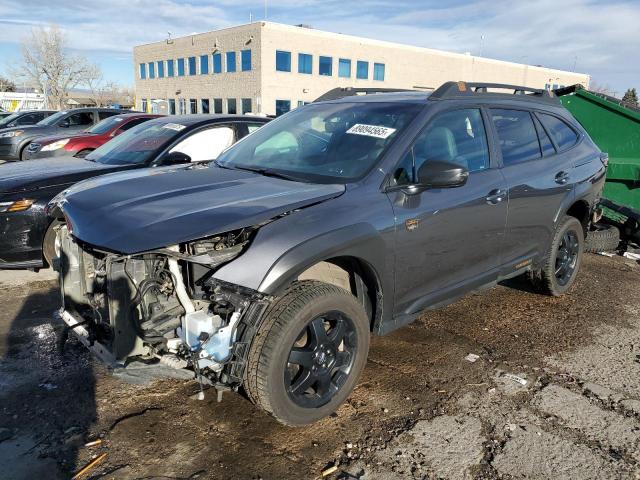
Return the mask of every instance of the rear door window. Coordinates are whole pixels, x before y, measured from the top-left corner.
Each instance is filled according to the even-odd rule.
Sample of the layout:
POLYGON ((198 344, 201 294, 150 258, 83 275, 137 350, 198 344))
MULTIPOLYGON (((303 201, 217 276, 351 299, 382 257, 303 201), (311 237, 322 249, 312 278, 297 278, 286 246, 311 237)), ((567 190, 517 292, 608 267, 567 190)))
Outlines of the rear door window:
POLYGON ((537 133, 530 112, 521 110, 491 109, 492 118, 497 132, 499 145, 501 149, 504 166, 507 166, 535 159, 541 158, 541 151, 537 133))
POLYGON ((149 120, 151 120, 151 118, 141 117, 143 118, 139 118, 133 119, 121 126, 118 130, 121 131, 125 131, 149 120))
POLYGON ((41 120, 41 119, 37 113, 29 113, 31 114, 26 114, 22 116, 17 120, 16 121, 16 125, 31 125, 36 123, 41 120))
POLYGON ((102 120, 109 117, 120 114, 120 112, 103 111, 99 111, 101 112, 98 112, 99 119, 102 120))
POLYGON ((93 124, 93 112, 80 112, 71 115, 68 117, 69 125, 73 127, 76 126, 89 126, 93 124))
POLYGON ((538 114, 542 123, 553 138, 560 151, 566 150, 576 144, 579 138, 577 133, 562 120, 554 116, 546 114, 538 114))

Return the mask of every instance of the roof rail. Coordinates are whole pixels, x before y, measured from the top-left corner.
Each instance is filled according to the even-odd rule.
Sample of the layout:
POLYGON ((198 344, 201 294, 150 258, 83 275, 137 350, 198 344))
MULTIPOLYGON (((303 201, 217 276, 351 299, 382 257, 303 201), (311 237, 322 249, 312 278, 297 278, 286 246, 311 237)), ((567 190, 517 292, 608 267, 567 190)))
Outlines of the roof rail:
POLYGON ((328 91, 316 99, 311 103, 334 100, 350 96, 363 95, 367 95, 381 93, 406 92, 411 92, 417 90, 386 88, 368 88, 346 87, 338 87, 328 91))
POLYGON ((436 100, 470 98, 479 95, 496 98, 502 98, 511 97, 514 95, 521 95, 528 99, 549 103, 558 104, 559 102, 554 93, 547 90, 507 84, 476 82, 450 81, 444 83, 429 96, 429 99, 436 100), (491 92, 487 89, 511 90, 513 93, 491 92))

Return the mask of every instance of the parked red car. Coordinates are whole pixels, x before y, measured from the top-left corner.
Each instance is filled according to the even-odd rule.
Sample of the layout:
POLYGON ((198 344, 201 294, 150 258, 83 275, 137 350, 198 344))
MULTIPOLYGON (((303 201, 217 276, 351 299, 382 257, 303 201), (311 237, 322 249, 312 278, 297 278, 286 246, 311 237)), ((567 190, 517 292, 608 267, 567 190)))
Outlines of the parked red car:
POLYGON ((62 156, 73 156, 82 158, 114 137, 139 124, 162 115, 157 115, 141 113, 130 113, 108 117, 85 131, 71 135, 60 135, 38 138, 29 144, 26 150, 26 159, 62 156))

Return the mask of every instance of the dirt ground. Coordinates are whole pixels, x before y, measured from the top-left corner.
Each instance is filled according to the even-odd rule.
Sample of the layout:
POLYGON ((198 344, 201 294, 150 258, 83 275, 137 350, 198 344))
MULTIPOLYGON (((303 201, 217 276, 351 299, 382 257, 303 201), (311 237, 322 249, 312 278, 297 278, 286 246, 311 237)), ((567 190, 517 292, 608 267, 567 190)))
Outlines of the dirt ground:
POLYGON ((191 380, 164 379, 140 384, 127 382, 103 369, 76 341, 70 341, 64 354, 59 354, 55 338, 61 324, 52 313, 59 303, 56 281, 36 274, 1 274, 0 283, 0 479, 68 478, 98 455, 106 458, 82 478, 147 479, 319 479, 323 470, 336 465, 336 471, 325 478, 399 479, 410 478, 564 478, 587 479, 640 478, 640 265, 628 259, 587 255, 576 287, 564 298, 551 298, 530 293, 526 283, 518 280, 466 298, 446 308, 423 315, 420 320, 386 337, 373 338, 365 374, 351 397, 334 416, 306 428, 288 429, 257 410, 240 394, 226 393, 221 404, 209 390, 204 401, 196 400, 197 384, 191 380), (474 363, 465 358, 469 353, 479 356, 474 363), (99 438, 100 446, 84 445, 99 438))

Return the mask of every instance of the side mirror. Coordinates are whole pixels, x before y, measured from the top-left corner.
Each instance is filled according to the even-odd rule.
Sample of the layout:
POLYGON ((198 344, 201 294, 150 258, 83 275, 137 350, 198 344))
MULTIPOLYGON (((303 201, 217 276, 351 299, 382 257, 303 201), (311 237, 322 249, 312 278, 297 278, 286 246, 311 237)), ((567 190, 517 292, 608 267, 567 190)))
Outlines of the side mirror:
POLYGON ((426 188, 449 188, 463 186, 466 182, 469 175, 469 171, 461 165, 451 162, 435 160, 428 160, 422 164, 418 172, 418 184, 426 188))
POLYGON ((183 152, 177 151, 173 151, 175 152, 170 152, 162 158, 159 164, 164 166, 173 165, 183 164, 191 162, 191 157, 183 152))
POLYGON ((64 128, 69 128, 70 126, 70 121, 67 119, 63 120, 58 124, 59 127, 64 128))

